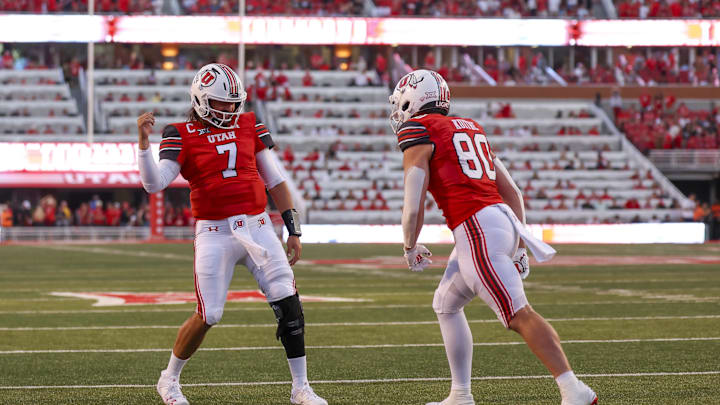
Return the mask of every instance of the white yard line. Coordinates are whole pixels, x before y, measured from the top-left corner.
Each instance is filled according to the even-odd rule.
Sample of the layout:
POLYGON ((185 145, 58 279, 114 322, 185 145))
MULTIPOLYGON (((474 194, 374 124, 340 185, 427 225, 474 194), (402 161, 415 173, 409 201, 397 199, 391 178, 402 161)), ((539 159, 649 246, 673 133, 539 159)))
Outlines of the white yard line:
MULTIPOLYGON (((118 309, 96 310, 91 309, 81 310, 30 310, 8 311, 0 311, 0 315, 32 315, 55 314, 81 314, 85 315, 92 314, 123 313, 186 313, 195 309, 195 303, 191 307, 187 303, 188 307, 178 308, 149 309, 144 305, 139 305, 139 309, 132 309, 132 305, 129 309, 118 309)), ((430 308, 430 304, 399 304, 377 305, 338 305, 335 303, 310 302, 312 303, 303 303, 304 309, 321 310, 331 310, 388 309, 430 308)), ((658 302, 638 301, 584 301, 582 302, 538 303, 533 303, 533 307, 544 306, 568 306, 591 305, 620 305, 636 304, 654 305, 658 302)), ((230 306, 235 303, 227 303, 224 312, 267 311, 271 309, 265 304, 259 304, 253 307, 236 307, 230 306)), ((242 303, 244 306, 248 303, 242 303)))
MULTIPOLYGON (((62 354, 85 353, 134 353, 157 352, 168 352, 170 348, 140 348, 138 349, 73 349, 39 350, 16 350, 0 351, 0 355, 27 354, 62 354)), ((668 342, 711 341, 719 341, 720 337, 690 337, 686 338, 655 338, 643 339, 573 340, 562 340, 561 344, 587 344, 604 343, 608 344, 623 343, 668 342)), ((373 349, 396 348, 439 347, 443 347, 443 343, 409 343, 407 344, 380 344, 358 345, 316 345, 306 346, 307 349, 373 349)), ((275 346, 252 346, 230 347, 200 348, 199 351, 249 351, 272 350, 284 350, 280 344, 275 346)), ((510 342, 479 342, 472 344, 476 346, 506 346, 525 345, 524 341, 512 341, 510 342)))
MULTIPOLYGON (((133 325, 129 326, 110 325, 106 326, 80 326, 58 327, 6 327, 0 328, 0 331, 49 331, 72 330, 98 330, 121 329, 176 329, 180 325, 133 325)), ((719 319, 720 315, 697 315, 695 316, 658 316, 636 317, 587 317, 565 318, 545 318, 550 322, 596 321, 624 321, 629 320, 636 321, 659 320, 696 319, 719 319)), ((432 325, 437 324, 437 321, 397 321, 395 322, 343 322, 309 323, 305 325, 312 327, 342 327, 365 326, 399 326, 432 325)), ((265 324, 220 324, 215 326, 215 328, 253 328, 276 327, 277 325, 273 323, 265 324)), ((480 320, 469 320, 468 323, 489 323, 500 322, 496 319, 484 319, 480 320)))
POLYGON ((189 261, 193 261, 193 256, 172 254, 173 253, 165 253, 149 252, 135 249, 131 250, 115 249, 103 247, 94 247, 90 248, 78 246, 56 245, 44 245, 42 246, 30 246, 44 249, 48 249, 62 251, 66 251, 88 253, 108 254, 124 256, 145 257, 189 261))
MULTIPOLYGON (((366 379, 318 380, 310 381, 311 384, 357 384, 411 382, 429 382, 450 381, 449 377, 428 377, 424 378, 404 378, 382 379, 366 379)), ((577 376, 583 378, 647 377, 682 376, 692 376, 719 375, 720 371, 699 371, 697 372, 662 372, 640 373, 616 373, 594 374, 578 374, 577 376)), ((0 386, 0 389, 10 390, 47 389, 92 389, 115 388, 154 388, 156 385, 132 384, 123 384, 119 385, 55 385, 33 386, 0 386)), ((258 382, 228 382, 206 383, 191 383, 183 384, 184 387, 209 387, 232 386, 254 386, 277 385, 290 385, 291 381, 262 381, 258 382)), ((524 376, 491 376, 471 377, 474 381, 491 380, 512 380, 535 379, 550 379, 552 375, 526 375, 524 376)))

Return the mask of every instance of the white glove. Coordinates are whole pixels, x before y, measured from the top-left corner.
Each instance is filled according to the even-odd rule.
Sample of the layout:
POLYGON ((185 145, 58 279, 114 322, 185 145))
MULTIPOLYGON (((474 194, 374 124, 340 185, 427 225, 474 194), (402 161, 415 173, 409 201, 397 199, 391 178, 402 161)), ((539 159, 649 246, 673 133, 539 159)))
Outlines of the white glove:
POLYGON ((432 256, 432 254, 426 247, 417 243, 415 247, 409 250, 405 250, 404 256, 408 265, 409 269, 414 272, 418 272, 422 271, 433 262, 428 258, 432 256))
POLYGON ((522 279, 526 279, 530 273, 529 260, 526 249, 524 248, 519 248, 516 252, 512 259, 514 264, 520 275, 522 279))

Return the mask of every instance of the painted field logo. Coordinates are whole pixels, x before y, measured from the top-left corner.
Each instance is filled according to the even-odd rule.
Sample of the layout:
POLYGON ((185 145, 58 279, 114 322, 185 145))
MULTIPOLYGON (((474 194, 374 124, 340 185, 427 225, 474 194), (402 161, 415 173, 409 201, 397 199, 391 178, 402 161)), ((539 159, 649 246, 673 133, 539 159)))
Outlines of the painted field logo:
MULTIPOLYGON (((52 292, 51 295, 55 296, 88 299, 97 301, 92 306, 148 305, 171 304, 196 303, 196 297, 194 292, 139 293, 123 292, 52 292)), ((254 290, 244 290, 240 291, 229 291, 227 297, 227 302, 266 302, 266 298, 260 291, 254 290)), ((361 302, 370 300, 338 297, 324 297, 303 295, 301 298, 303 302, 361 302)))

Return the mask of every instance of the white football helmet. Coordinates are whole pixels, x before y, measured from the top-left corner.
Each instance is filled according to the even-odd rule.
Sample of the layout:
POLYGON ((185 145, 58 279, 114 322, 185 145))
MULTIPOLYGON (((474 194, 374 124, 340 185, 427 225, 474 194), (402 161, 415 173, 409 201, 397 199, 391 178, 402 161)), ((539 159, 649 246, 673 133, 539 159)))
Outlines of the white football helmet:
POLYGON ((390 124, 394 132, 397 132, 400 126, 414 115, 424 110, 433 109, 438 109, 443 110, 446 115, 449 111, 450 107, 450 93, 449 88, 445 80, 437 72, 421 69, 409 73, 399 80, 389 100, 391 105, 390 124))
POLYGON ((195 76, 192 82, 190 92, 192 107, 199 117, 206 120, 218 128, 227 129, 235 127, 247 97, 241 81, 236 73, 230 68, 224 64, 212 63, 202 67, 195 76), (237 103, 235 108, 231 113, 211 108, 210 100, 237 103))

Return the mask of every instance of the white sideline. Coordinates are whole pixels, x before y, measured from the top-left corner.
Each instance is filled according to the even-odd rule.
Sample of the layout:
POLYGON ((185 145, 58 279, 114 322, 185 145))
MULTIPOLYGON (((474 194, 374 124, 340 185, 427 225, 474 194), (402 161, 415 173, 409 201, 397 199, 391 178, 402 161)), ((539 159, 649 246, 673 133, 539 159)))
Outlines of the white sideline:
MULTIPOLYGON (((628 377, 683 376, 719 375, 720 371, 700 371, 696 372, 662 372, 640 373, 615 373, 593 374, 577 374, 579 378, 628 377)), ((375 383, 412 382, 425 382, 450 381, 449 377, 427 377, 425 378, 409 378, 375 379, 337 380, 318 380, 310 381, 311 384, 352 384, 375 383)), ((0 389, 8 390, 13 389, 88 389, 115 388, 154 388, 156 385, 130 384, 123 385, 88 385, 22 386, 0 386, 0 389)), ((195 383, 181 384, 185 387, 207 387, 230 386, 252 386, 275 385, 290 385, 291 381, 262 381, 258 382, 231 382, 209 383, 195 383)), ((548 379, 553 377, 550 375, 528 375, 526 376, 492 376, 472 377, 472 380, 478 381, 485 380, 511 380, 534 379, 548 379)))
MULTIPOLYGON (((0 315, 30 315, 53 314, 85 314, 126 313, 171 313, 175 312, 186 313, 194 310, 195 304, 191 308, 189 303, 187 307, 179 308, 147 309, 148 308, 128 309, 107 309, 95 310, 91 309, 83 310, 31 310, 9 311, 0 311, 0 315)), ((327 310, 386 309, 421 308, 430 308, 429 304, 404 304, 370 305, 361 306, 353 305, 337 305, 335 302, 328 306, 327 303, 317 302, 319 303, 302 303, 306 309, 311 308, 314 310, 327 310)), ((533 303, 533 307, 544 306, 567 306, 590 305, 622 305, 631 304, 635 305, 639 304, 652 305, 657 304, 657 302, 647 301, 584 301, 582 302, 540 303, 533 303)), ((271 309, 265 304, 257 303, 262 305, 251 307, 238 307, 226 306, 223 312, 238 312, 267 311, 271 309)))
MULTIPOLYGON (((134 353, 157 352, 166 352, 170 350, 169 348, 143 348, 138 349, 67 349, 45 350, 16 350, 0 351, 0 355, 25 354, 55 354, 78 353, 134 353)), ((691 337, 687 338, 660 338, 638 339, 580 340, 564 340, 560 342, 563 344, 617 343, 662 342, 710 341, 719 341, 720 337, 691 337)), ((306 349, 363 349, 396 348, 437 347, 444 347, 442 343, 411 343, 407 344, 345 345, 316 345, 306 346, 306 349)), ((199 351, 248 351, 271 350, 284 350, 280 344, 276 346, 256 346, 200 348, 199 351)), ((504 346, 525 345, 524 341, 512 341, 510 342, 482 342, 474 343, 473 346, 504 346)))
MULTIPOLYGON (((0 331, 49 331, 72 330, 102 330, 111 329, 115 330, 128 329, 177 329, 180 325, 140 325, 124 326, 111 325, 107 326, 81 326, 59 327, 6 327, 0 328, 0 331)), ((552 322, 591 321, 611 321, 634 320, 638 321, 651 320, 703 319, 715 319, 720 318, 720 315, 697 315, 695 316, 659 316, 637 317, 588 317, 566 318, 546 318, 547 321, 552 322)), ((315 327, 374 326, 399 326, 432 325, 437 324, 437 321, 397 321, 395 322, 343 322, 309 323, 305 326, 315 327)), ((214 328, 249 328, 276 327, 276 323, 270 323, 266 324, 217 324, 214 328)), ((496 319, 484 319, 480 320, 468 320, 469 323, 489 323, 500 322, 496 319)))

